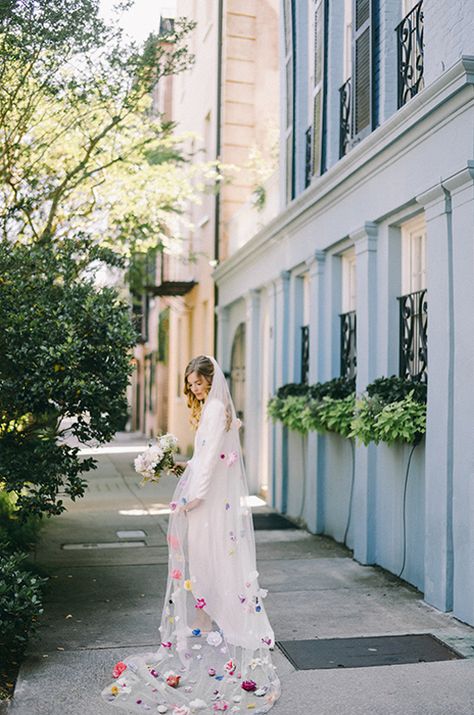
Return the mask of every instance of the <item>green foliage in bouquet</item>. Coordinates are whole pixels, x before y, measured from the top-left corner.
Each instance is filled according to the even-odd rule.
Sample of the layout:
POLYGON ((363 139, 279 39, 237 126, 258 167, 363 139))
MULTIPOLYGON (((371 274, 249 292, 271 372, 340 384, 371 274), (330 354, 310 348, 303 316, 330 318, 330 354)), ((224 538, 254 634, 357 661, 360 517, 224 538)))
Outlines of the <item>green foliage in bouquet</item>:
POLYGON ((364 396, 356 402, 355 412, 350 436, 357 438, 366 445, 372 442, 378 443, 382 441, 388 444, 401 443, 415 444, 419 442, 426 430, 426 408, 427 388, 426 384, 411 382, 396 376, 392 376, 388 378, 379 378, 369 385, 364 396))

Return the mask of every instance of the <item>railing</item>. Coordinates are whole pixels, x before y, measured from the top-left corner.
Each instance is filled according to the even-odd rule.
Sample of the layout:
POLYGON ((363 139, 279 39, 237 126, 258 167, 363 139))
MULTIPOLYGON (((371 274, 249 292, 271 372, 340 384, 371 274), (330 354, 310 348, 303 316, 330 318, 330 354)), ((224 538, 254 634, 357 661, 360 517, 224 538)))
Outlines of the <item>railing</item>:
POLYGON ((357 362, 356 339, 356 311, 350 311, 340 315, 341 324, 340 329, 341 340, 340 341, 340 353, 341 357, 340 370, 341 377, 353 378, 356 374, 357 362))
POLYGON ((309 126, 305 133, 305 188, 309 186, 311 182, 312 174, 312 126, 309 126))
POLYGON ((398 52, 398 109, 424 87, 424 48, 423 35, 424 31, 423 12, 423 0, 421 0, 406 16, 396 28, 398 52))
POLYGON ((400 377, 420 382, 427 382, 428 377, 427 348, 427 324, 428 320, 427 309, 426 289, 399 297, 400 315, 400 349, 399 372, 400 377))
POLYGON ((196 267, 194 263, 183 257, 161 252, 156 257, 154 280, 150 281, 146 287, 147 292, 152 295, 159 296, 182 296, 189 292, 196 284, 194 277, 196 267))
POLYGON ((137 341, 142 344, 148 340, 148 325, 149 303, 148 296, 144 295, 138 295, 132 294, 132 300, 131 311, 132 323, 137 333, 137 341))
POLYGON ((309 351, 310 347, 309 340, 309 325, 302 325, 301 328, 301 383, 307 384, 309 377, 309 351))
POLYGON ((340 114, 339 125, 340 129, 339 148, 339 158, 342 158, 346 153, 351 137, 351 77, 339 88, 340 98, 340 114))

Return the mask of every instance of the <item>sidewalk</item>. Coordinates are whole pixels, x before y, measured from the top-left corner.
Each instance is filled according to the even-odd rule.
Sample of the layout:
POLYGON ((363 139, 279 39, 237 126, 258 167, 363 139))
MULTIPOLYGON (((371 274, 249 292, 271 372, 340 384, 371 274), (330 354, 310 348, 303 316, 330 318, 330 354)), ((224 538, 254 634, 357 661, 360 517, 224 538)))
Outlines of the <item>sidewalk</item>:
MULTIPOLYGON (((53 576, 39 634, 31 642, 17 682, 15 694, 7 715, 111 715, 116 710, 100 701, 100 689, 109 681, 111 666, 126 655, 156 645, 167 570, 166 509, 177 480, 168 477, 157 485, 140 488, 132 464, 138 451, 100 454, 98 471, 90 473, 87 497, 69 505, 66 514, 47 522, 35 559, 53 576), (63 545, 123 542, 119 548, 99 548, 63 549, 63 545), (119 538, 116 531, 145 531, 145 538, 138 535, 119 538), (146 545, 135 546, 141 539, 146 545)), ((297 671, 276 647, 274 657, 282 683, 282 697, 271 712, 277 715, 468 715, 474 714, 474 629, 423 604, 420 593, 380 569, 358 565, 345 548, 324 537, 315 537, 300 530, 256 531, 261 586, 270 590, 265 603, 277 640, 285 640, 431 632, 469 657, 465 660, 361 668, 297 671)), ((121 434, 110 447, 133 450, 135 445, 146 446, 146 441, 134 435, 121 434)))

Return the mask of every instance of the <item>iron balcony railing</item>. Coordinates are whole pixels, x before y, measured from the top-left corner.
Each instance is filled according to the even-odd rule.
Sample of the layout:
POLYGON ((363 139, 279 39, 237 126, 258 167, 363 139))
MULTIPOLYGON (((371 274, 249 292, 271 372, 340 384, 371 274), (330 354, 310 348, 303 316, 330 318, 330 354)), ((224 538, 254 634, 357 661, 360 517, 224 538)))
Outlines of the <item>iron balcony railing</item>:
POLYGON ((399 364, 399 375, 404 378, 420 382, 427 382, 428 376, 427 330, 428 318, 427 291, 424 289, 399 297, 400 323, 400 330, 399 347, 400 351, 399 364))
POLYGON ((309 351, 310 347, 309 340, 309 325, 302 325, 301 328, 301 383, 307 384, 309 377, 309 351))
POLYGON ((405 17, 396 28, 397 35, 398 73, 398 108, 402 107, 406 102, 420 91, 424 86, 424 45, 423 38, 424 30, 423 7, 423 0, 421 0, 405 17))
POLYGON ((339 158, 341 158, 347 153, 348 147, 351 137, 351 77, 339 88, 340 98, 340 114, 339 125, 340 129, 339 138, 339 158))
POLYGON ((312 172, 312 126, 309 126, 305 133, 305 189, 309 186, 311 182, 312 172))
POLYGON ((340 315, 340 354, 341 358, 340 367, 340 373, 341 377, 352 378, 356 376, 357 361, 356 338, 356 311, 350 311, 340 315))

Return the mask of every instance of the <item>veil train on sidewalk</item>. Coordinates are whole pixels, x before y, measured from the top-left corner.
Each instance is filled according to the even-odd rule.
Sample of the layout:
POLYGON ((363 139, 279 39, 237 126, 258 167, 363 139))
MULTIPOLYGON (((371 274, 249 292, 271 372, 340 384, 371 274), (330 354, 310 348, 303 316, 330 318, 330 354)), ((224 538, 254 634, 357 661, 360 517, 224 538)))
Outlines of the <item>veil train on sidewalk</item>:
POLYGON ((246 477, 239 437, 239 424, 226 379, 219 365, 212 356, 206 356, 215 366, 211 387, 203 405, 199 425, 195 436, 194 453, 179 481, 171 502, 167 537, 169 552, 168 577, 160 628, 160 642, 154 651, 127 656, 114 667, 113 681, 102 690, 102 697, 111 705, 130 712, 155 712, 188 715, 195 712, 212 713, 217 711, 266 713, 280 696, 280 684, 271 655, 274 644, 274 635, 264 607, 265 590, 260 588, 256 566, 255 539, 246 477), (203 502, 196 508, 185 513, 180 508, 203 491, 206 477, 209 483, 203 502), (199 611, 206 612, 213 623, 208 633, 197 627, 199 611))

